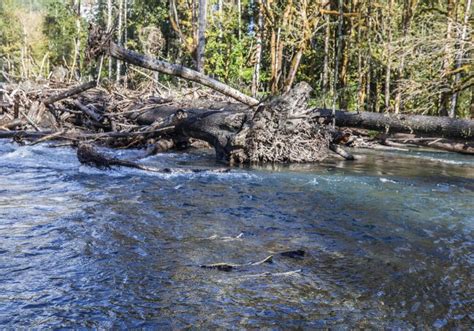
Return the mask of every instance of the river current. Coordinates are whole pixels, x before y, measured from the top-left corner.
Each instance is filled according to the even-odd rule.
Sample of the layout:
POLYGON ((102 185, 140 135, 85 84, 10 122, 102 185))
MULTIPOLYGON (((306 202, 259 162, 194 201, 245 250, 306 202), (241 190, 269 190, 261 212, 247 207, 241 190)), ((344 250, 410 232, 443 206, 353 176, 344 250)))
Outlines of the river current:
MULTIPOLYGON (((302 165, 237 168, 228 173, 158 174, 120 168, 107 171, 80 166, 71 147, 21 146, 0 140, 0 328, 146 328, 150 329, 223 328, 317 329, 322 328, 450 328, 469 329, 474 324, 474 274, 474 157, 453 154, 415 151, 407 152, 382 152, 354 151, 359 159, 354 162, 330 160, 318 165, 302 165), (204 264, 220 263, 245 264, 261 260, 273 254, 273 263, 243 266, 229 272, 200 268, 204 264), (304 250, 304 257, 277 254, 289 250, 304 250)), ((140 160, 145 164, 158 167, 218 167, 211 151, 159 155, 140 160)), ((127 159, 138 158, 143 151, 105 151, 127 159)))

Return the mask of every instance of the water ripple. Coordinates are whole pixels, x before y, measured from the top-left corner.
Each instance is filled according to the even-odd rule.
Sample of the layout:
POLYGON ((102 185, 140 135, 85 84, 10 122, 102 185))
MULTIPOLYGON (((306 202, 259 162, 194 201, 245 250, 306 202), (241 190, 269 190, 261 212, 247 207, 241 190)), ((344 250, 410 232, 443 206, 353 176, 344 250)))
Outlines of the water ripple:
MULTIPOLYGON (((328 161, 321 165, 274 166, 234 169, 230 173, 152 174, 136 170, 119 169, 104 171, 80 166, 72 149, 40 146, 18 146, 0 140, 0 328, 274 328, 369 328, 373 329, 468 328, 472 323, 472 282, 474 218, 474 163, 462 156, 449 162, 452 154, 434 154, 366 153, 355 163, 328 161), (261 260, 273 253, 274 263, 241 268, 231 273, 199 268, 201 264, 224 262, 238 264, 261 260), (307 253, 303 259, 294 259, 278 255, 282 250, 301 249, 307 253)), ((193 154, 176 153, 149 157, 141 161, 155 167, 218 167, 211 154, 198 152, 193 154)), ((118 157, 137 158, 141 151, 119 151, 118 157)))

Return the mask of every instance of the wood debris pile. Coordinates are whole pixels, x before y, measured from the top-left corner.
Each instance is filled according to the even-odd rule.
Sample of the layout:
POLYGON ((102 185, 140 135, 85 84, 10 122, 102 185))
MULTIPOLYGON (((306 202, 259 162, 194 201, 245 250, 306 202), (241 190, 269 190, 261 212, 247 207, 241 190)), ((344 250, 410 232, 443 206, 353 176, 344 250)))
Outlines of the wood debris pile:
POLYGON ((88 141, 114 147, 143 147, 154 143, 173 129, 173 115, 177 110, 198 104, 206 105, 195 98, 205 98, 210 104, 223 103, 226 99, 198 88, 176 90, 152 88, 138 91, 115 86, 96 86, 96 82, 92 81, 84 84, 49 82, 42 84, 27 82, 16 84, 0 85, 0 138, 12 138, 19 143, 25 140, 42 140, 59 139, 68 140, 74 143, 88 141))
POLYGON ((307 105, 311 88, 308 84, 303 82, 299 84, 292 90, 258 108, 254 115, 244 124, 244 128, 234 137, 234 144, 246 147, 233 151, 232 156, 234 163, 241 163, 249 159, 251 163, 261 162, 274 162, 278 163, 291 162, 317 162, 323 160, 330 152, 330 148, 335 130, 327 125, 321 125, 316 118, 312 118, 307 105))

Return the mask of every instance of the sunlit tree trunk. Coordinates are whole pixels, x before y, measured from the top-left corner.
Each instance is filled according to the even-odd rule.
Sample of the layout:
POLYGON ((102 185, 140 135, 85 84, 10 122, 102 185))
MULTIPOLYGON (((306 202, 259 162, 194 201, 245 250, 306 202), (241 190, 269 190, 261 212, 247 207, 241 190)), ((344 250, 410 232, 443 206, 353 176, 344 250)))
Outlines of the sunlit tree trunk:
MULTIPOLYGON (((459 48, 457 52, 456 59, 455 70, 457 71, 454 77, 454 87, 456 88, 460 81, 461 77, 461 73, 459 70, 463 64, 465 57, 464 50, 467 39, 468 41, 467 34, 469 21, 471 14, 472 0, 466 0, 465 5, 464 16, 462 29, 459 38, 459 48)), ((449 115, 452 118, 456 117, 456 112, 458 100, 459 90, 456 89, 452 95, 451 102, 451 106, 450 110, 449 115)), ((470 59, 465 59, 468 61, 470 59)), ((471 91, 473 88, 471 86, 471 91)))
MULTIPOLYGON (((113 13, 112 8, 112 0, 107 0, 107 30, 110 31, 112 27, 112 22, 113 18, 112 17, 113 13)), ((112 79, 113 71, 113 64, 112 57, 109 56, 108 69, 108 75, 110 80, 112 79)))
POLYGON ((237 4, 238 18, 238 36, 239 42, 242 38, 242 5, 241 0, 237 0, 237 4))
MULTIPOLYGON (((453 63, 453 51, 452 47, 453 31, 453 25, 455 18, 455 0, 447 0, 447 13, 446 36, 446 41, 444 49, 444 55, 442 73, 446 77, 450 76, 448 74, 452 67, 453 63)), ((451 92, 445 91, 441 93, 439 108, 439 114, 442 116, 448 116, 449 102, 451 92)))
POLYGON ((391 93, 390 89, 391 81, 391 69, 392 61, 391 57, 392 57, 391 51, 392 47, 392 28, 391 24, 392 20, 391 21, 393 5, 393 0, 388 0, 388 5, 386 21, 386 28, 387 36, 386 49, 387 61, 385 73, 385 111, 389 112, 391 107, 390 104, 391 97, 390 93, 391 93))
MULTIPOLYGON (((123 31, 123 2, 126 0, 119 0, 119 6, 118 27, 118 34, 117 43, 120 47, 122 45, 123 31)), ((120 80, 121 74, 121 61, 117 60, 116 75, 116 80, 117 84, 120 80)))
MULTIPOLYGON (((325 30, 324 45, 324 49, 323 66, 321 83, 322 91, 325 95, 329 90, 329 71, 330 43, 331 29, 330 22, 331 20, 330 15, 325 15, 325 30)), ((321 7, 325 8, 329 3, 329 1, 324 1, 321 7)))
MULTIPOLYGON (((402 45, 406 45, 413 15, 417 5, 418 0, 404 0, 404 11, 402 19, 402 45)), ((405 66, 406 54, 405 49, 400 56, 400 63, 398 69, 398 75, 399 79, 404 79, 405 66)), ((402 97, 400 88, 398 88, 396 94, 395 99, 394 112, 398 114, 402 109, 402 97)))
POLYGON ((205 47, 205 35, 207 23, 207 0, 199 0, 198 29, 198 39, 196 55, 197 71, 204 72, 205 47))
MULTIPOLYGON (((333 90, 333 102, 332 109, 334 115, 339 95, 339 78, 340 64, 342 56, 343 48, 343 37, 344 27, 343 6, 344 0, 338 0, 338 12, 339 12, 337 24, 336 39, 336 46, 335 48, 336 52, 334 69, 333 90)), ((333 120, 333 127, 335 124, 335 120, 333 120)))
POLYGON ((357 20, 356 27, 357 25, 356 34, 356 39, 355 41, 358 46, 357 53, 357 71, 358 75, 357 84, 357 99, 356 110, 359 111, 363 108, 365 98, 364 77, 365 70, 364 65, 364 60, 363 56, 364 48, 360 45, 368 38, 362 35, 363 19, 362 11, 363 5, 359 1, 355 1, 355 11, 359 13, 357 20))
POLYGON ((261 0, 256 0, 255 2, 257 13, 257 20, 256 39, 255 62, 252 80, 252 97, 256 97, 259 89, 260 81, 260 75, 262 56, 262 46, 263 28, 264 30, 263 22, 263 18, 261 4, 261 0))
POLYGON ((70 76, 70 80, 71 80, 76 77, 75 76, 79 77, 80 73, 80 69, 78 64, 81 45, 81 41, 80 37, 81 33, 81 0, 74 0, 73 4, 75 11, 76 21, 75 19, 76 29, 76 36, 74 53, 72 63, 70 76), (76 70, 78 70, 79 74, 78 76, 76 70))
POLYGON ((368 111, 374 110, 372 106, 373 102, 371 85, 372 81, 372 70, 373 72, 372 63, 372 57, 371 59, 372 53, 372 22, 371 18, 372 14, 372 0, 367 0, 367 13, 365 16, 365 20, 367 27, 367 51, 365 59, 365 66, 366 66, 365 70, 366 74, 365 85, 366 94, 365 106, 365 110, 368 111))
MULTIPOLYGON (((128 0, 123 0, 124 2, 124 6, 123 4, 124 9, 123 16, 123 43, 125 47, 127 47, 128 35, 128 0)), ((127 85, 127 72, 126 74, 127 68, 125 63, 124 70, 124 83, 126 87, 127 85)))
MULTIPOLYGON (((312 33, 312 31, 307 15, 308 5, 307 0, 301 0, 299 4, 298 10, 300 14, 301 25, 304 30, 300 32, 301 38, 297 47, 296 53, 293 54, 290 65, 288 73, 286 79, 284 83, 284 92, 288 92, 291 88, 295 80, 296 76, 301 60, 310 38, 312 33)), ((317 23, 313 24, 317 27, 317 23)), ((319 22, 317 19, 316 22, 319 22)))
MULTIPOLYGON (((349 105, 349 97, 350 97, 348 89, 348 77, 350 54, 351 46, 353 38, 355 33, 354 29, 354 25, 351 18, 343 21, 343 34, 341 37, 341 52, 342 50, 341 58, 341 65, 339 77, 339 86, 340 90, 339 97, 339 106, 343 109, 348 109, 349 105)), ((353 12, 353 6, 358 2, 356 1, 351 2, 350 12, 353 12)), ((346 9, 350 7, 345 6, 346 9)), ((343 8, 344 11, 344 5, 343 8)))

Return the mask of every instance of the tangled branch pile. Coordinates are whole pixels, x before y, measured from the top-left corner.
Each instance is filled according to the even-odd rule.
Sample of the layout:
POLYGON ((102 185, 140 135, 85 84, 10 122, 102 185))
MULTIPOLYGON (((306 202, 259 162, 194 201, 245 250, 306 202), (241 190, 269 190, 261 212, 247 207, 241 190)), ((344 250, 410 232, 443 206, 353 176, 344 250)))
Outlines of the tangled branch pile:
POLYGON ((89 82, 75 87, 71 84, 61 82, 49 82, 42 84, 26 82, 19 84, 0 85, 0 138, 13 138, 18 142, 28 139, 41 139, 40 141, 55 139, 69 140, 75 143, 82 141, 89 141, 113 147, 142 147, 154 144, 156 140, 164 137, 173 130, 174 113, 179 109, 200 105, 207 107, 206 103, 198 100, 205 98, 208 103, 223 105, 224 98, 198 88, 175 90, 152 88, 147 88, 137 91, 115 86, 96 86, 95 82, 89 82), (71 95, 71 91, 77 93, 71 95))
POLYGON ((255 113, 236 136, 233 143, 243 147, 232 152, 233 163, 241 163, 247 160, 251 162, 317 162, 323 160, 329 154, 329 147, 333 139, 333 131, 327 126, 323 126, 318 123, 315 117, 312 117, 307 105, 311 88, 308 84, 303 82, 299 84, 293 89, 268 103, 259 107, 255 113))

